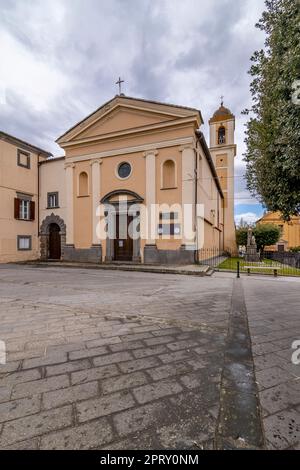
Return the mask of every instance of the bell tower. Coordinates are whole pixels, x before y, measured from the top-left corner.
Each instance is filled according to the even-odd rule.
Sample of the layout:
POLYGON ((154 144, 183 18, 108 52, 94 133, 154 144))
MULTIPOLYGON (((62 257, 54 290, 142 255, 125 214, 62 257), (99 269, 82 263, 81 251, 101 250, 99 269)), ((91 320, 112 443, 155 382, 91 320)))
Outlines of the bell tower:
POLYGON ((224 197, 224 250, 228 250, 231 252, 235 252, 237 248, 236 243, 234 217, 234 158, 236 155, 236 145, 234 141, 235 123, 235 117, 228 108, 223 105, 223 96, 222 98, 221 105, 209 121, 210 131, 210 151, 220 182, 224 197))

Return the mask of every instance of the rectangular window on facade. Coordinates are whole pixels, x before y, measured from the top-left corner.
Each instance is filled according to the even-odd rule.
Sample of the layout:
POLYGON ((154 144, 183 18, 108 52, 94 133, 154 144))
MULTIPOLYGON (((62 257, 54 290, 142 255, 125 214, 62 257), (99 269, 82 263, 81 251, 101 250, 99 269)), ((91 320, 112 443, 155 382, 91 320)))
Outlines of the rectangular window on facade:
POLYGON ((158 227, 158 234, 161 235, 180 235, 181 231, 180 224, 177 224, 171 223, 169 224, 159 224, 158 227))
POLYGON ((25 220, 29 220, 30 216, 30 201, 26 200, 20 200, 20 206, 19 219, 25 220))
POLYGON ((17 246, 19 251, 27 251, 32 249, 32 241, 31 236, 20 236, 20 234, 17 238, 17 246))
POLYGON ((18 149, 17 152, 17 162, 18 166, 20 166, 24 168, 30 169, 30 153, 26 152, 23 150, 18 149))
POLYGON ((52 193, 47 193, 47 208, 58 208, 59 206, 58 196, 58 192, 50 192, 52 193))
POLYGON ((173 220, 178 219, 178 212, 170 212, 164 213, 160 212, 159 216, 160 220, 173 220))
POLYGON ((31 221, 35 220, 35 202, 27 198, 18 197, 14 199, 14 215, 15 219, 20 220, 24 220, 31 221))

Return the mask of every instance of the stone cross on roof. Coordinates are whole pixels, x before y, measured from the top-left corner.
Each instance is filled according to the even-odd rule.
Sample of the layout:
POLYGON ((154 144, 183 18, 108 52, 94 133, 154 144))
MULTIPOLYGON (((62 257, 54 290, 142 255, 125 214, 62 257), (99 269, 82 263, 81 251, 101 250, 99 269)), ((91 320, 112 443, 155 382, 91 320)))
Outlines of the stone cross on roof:
POLYGON ((121 80, 121 77, 119 77, 118 81, 115 83, 119 85, 119 95, 121 95, 121 84, 124 83, 124 80, 121 80))

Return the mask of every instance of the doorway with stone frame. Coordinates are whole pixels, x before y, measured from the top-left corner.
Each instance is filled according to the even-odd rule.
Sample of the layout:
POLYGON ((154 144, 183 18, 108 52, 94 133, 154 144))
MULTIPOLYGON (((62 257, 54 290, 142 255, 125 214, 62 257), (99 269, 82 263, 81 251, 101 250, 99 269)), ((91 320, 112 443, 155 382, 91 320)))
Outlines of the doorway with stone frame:
POLYGON ((105 262, 132 262, 137 263, 141 262, 140 245, 140 205, 144 200, 137 194, 128 190, 116 190, 106 195, 100 202, 104 205, 104 209, 106 232, 106 245, 105 262), (132 238, 132 228, 135 234, 132 238))
POLYGON ((53 213, 46 217, 42 222, 39 235, 40 239, 40 260, 47 260, 54 259, 56 260, 63 259, 64 252, 64 248, 66 243, 66 226, 64 220, 57 215, 53 213))

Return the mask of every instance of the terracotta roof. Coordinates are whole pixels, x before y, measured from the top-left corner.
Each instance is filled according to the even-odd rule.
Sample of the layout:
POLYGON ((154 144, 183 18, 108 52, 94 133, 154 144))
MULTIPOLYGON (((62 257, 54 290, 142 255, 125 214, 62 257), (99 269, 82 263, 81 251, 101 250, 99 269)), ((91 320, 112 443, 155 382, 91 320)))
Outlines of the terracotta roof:
POLYGON ((14 144, 15 145, 23 148, 24 149, 42 154, 48 158, 53 156, 51 152, 46 151, 38 147, 18 138, 2 131, 0 131, 0 139, 14 144))
POLYGON ((213 122, 217 122, 220 121, 234 118, 234 116, 228 108, 226 108, 222 103, 218 109, 217 109, 213 115, 213 116, 209 121, 209 123, 213 122))
POLYGON ((94 111, 80 121, 78 122, 56 139, 56 143, 57 142, 63 137, 78 126, 95 114, 100 110, 105 107, 117 98, 123 98, 127 100, 133 100, 142 102, 147 103, 160 105, 169 106, 171 107, 193 111, 197 113, 199 113, 202 124, 204 123, 202 115, 200 110, 198 109, 185 106, 168 103, 161 102, 152 100, 147 100, 145 99, 128 96, 121 93, 120 95, 116 95, 111 99, 103 104, 94 111))
POLYGON ((43 164, 52 162, 61 160, 65 160, 65 156, 58 156, 60 157, 55 157, 47 158, 47 159, 40 162, 40 165, 44 165, 43 164))

